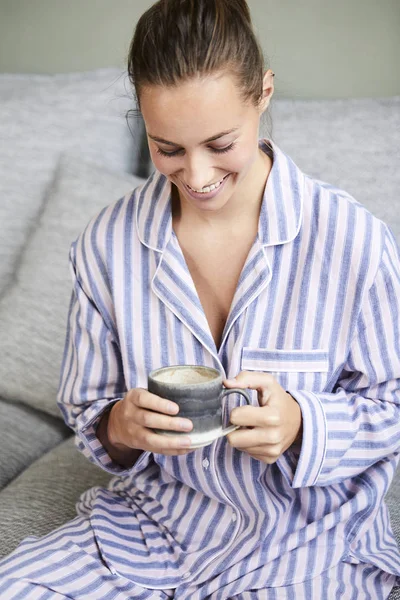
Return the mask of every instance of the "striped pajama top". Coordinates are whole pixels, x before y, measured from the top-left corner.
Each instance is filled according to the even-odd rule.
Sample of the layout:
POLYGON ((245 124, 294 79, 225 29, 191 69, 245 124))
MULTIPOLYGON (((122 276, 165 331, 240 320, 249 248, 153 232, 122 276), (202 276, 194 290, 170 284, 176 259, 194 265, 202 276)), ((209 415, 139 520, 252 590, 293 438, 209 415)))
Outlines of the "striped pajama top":
MULTIPOLYGON (((213 594, 231 582, 235 593, 293 584, 316 576, 340 562, 370 565, 400 577, 400 559, 384 499, 396 468, 400 446, 400 264, 398 250, 390 229, 345 192, 305 175, 273 141, 259 140, 259 147, 274 160, 263 196, 257 236, 242 270, 219 349, 215 344, 171 221, 171 182, 156 170, 143 185, 100 212, 71 246, 70 263, 74 282, 58 398, 66 423, 75 430, 78 448, 92 461, 113 475, 108 488, 93 488, 81 496, 79 510, 88 514, 102 558, 113 573, 119 573, 146 589, 175 589, 175 598, 188 598, 195 585, 209 580, 213 594), (113 462, 94 434, 103 412, 132 388, 147 387, 147 374, 154 368, 177 364, 199 364, 217 368, 228 378, 244 370, 270 373, 300 404, 303 422, 302 448, 288 450, 269 466, 230 446, 225 437, 183 456, 166 456, 145 452, 130 470, 113 462)), ((256 392, 250 390, 253 404, 258 405, 256 392)))

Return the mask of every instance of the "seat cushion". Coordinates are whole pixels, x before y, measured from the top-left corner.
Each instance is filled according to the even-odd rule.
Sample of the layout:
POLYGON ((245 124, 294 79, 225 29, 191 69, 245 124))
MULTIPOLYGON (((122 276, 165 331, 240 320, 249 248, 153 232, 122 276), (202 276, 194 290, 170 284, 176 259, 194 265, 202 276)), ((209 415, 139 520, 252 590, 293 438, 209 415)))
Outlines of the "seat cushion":
POLYGON ((37 226, 22 253, 15 281, 0 300, 0 396, 9 400, 20 400, 39 410, 61 417, 56 401, 72 287, 72 282, 68 262, 70 246, 87 225, 88 221, 104 207, 128 193, 144 181, 129 174, 111 171, 96 163, 86 162, 68 153, 61 158, 37 226))
POLYGON ((0 297, 12 278, 15 266, 28 234, 34 227, 44 199, 46 190, 50 184, 61 152, 70 151, 76 156, 103 164, 111 169, 137 173, 140 165, 140 154, 143 148, 144 128, 140 119, 126 121, 125 115, 134 105, 126 72, 118 69, 98 69, 91 72, 49 75, 0 74, 0 221, 1 225, 0 246, 0 297))
POLYGON ((93 486, 106 486, 111 476, 87 460, 75 447, 73 437, 62 443, 35 462, 9 485, 0 492, 0 557, 9 553, 26 537, 33 535, 39 537, 44 535, 76 516, 75 505, 81 493, 93 486))
POLYGON ((0 490, 3 488, 38 458, 64 440, 72 435, 72 431, 59 419, 38 411, 19 403, 10 403, 0 399, 0 490))

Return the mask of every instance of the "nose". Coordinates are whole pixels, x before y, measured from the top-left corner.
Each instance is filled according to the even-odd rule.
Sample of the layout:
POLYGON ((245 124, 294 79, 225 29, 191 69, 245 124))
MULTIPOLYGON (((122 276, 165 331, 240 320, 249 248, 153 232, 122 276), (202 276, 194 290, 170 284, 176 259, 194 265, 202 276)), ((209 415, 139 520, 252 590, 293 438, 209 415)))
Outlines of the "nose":
POLYGON ((182 178, 185 183, 194 189, 200 190, 214 182, 213 177, 216 178, 215 172, 211 165, 208 157, 196 155, 196 156, 188 157, 185 165, 183 169, 182 178))

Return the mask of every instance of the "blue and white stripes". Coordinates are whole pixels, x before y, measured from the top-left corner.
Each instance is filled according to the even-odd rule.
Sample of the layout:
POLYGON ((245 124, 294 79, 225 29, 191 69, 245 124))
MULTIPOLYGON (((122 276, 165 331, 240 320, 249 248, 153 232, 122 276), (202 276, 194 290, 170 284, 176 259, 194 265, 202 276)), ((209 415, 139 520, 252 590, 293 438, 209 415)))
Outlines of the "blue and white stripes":
POLYGON ((275 144, 262 139, 259 146, 274 158, 261 209, 258 234, 241 274, 220 348, 216 347, 172 224, 170 206, 171 183, 156 171, 146 183, 96 216, 71 248, 71 264, 74 286, 58 401, 67 423, 76 430, 78 447, 94 462, 117 476, 106 490, 98 489, 83 496, 80 510, 89 517, 105 563, 131 581, 150 589, 176 588, 175 598, 218 598, 218 590, 229 589, 229 598, 249 590, 298 584, 342 563, 374 565, 379 571, 400 576, 400 560, 383 499, 397 465, 400 443, 400 268, 398 250, 389 229, 346 193, 306 176, 275 144), (184 363, 214 366, 231 378, 242 370, 269 371, 300 403, 303 419, 303 441, 300 451, 290 449, 273 465, 265 465, 228 446, 225 438, 181 458, 144 453, 131 471, 113 463, 96 437, 95 429, 104 409, 133 387, 146 387, 148 371, 164 365, 184 363))

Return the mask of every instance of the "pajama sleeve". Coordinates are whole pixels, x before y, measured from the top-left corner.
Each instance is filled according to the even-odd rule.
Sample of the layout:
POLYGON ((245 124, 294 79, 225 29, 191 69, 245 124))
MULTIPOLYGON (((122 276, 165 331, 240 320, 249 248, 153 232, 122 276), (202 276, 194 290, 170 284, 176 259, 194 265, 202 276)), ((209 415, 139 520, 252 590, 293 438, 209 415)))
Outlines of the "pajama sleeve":
POLYGON ((75 263, 76 243, 71 246, 70 259, 70 266, 73 279, 73 290, 69 310, 66 336, 57 401, 66 424, 75 431, 75 442, 77 446, 88 459, 109 473, 122 475, 130 472, 112 460, 96 436, 96 428, 104 412, 112 407, 114 403, 123 398, 126 392, 121 356, 119 350, 118 336, 110 308, 111 304, 91 277, 90 291, 80 276, 75 263))
POLYGON ((340 374, 332 393, 317 393, 299 390, 287 390, 300 404, 303 421, 303 433, 301 449, 298 457, 290 450, 280 457, 277 463, 281 471, 292 487, 327 486, 357 475, 365 471, 372 465, 390 456, 397 456, 400 449, 400 263, 396 243, 390 231, 386 229, 386 240, 379 267, 372 285, 365 295, 346 362, 340 374))

